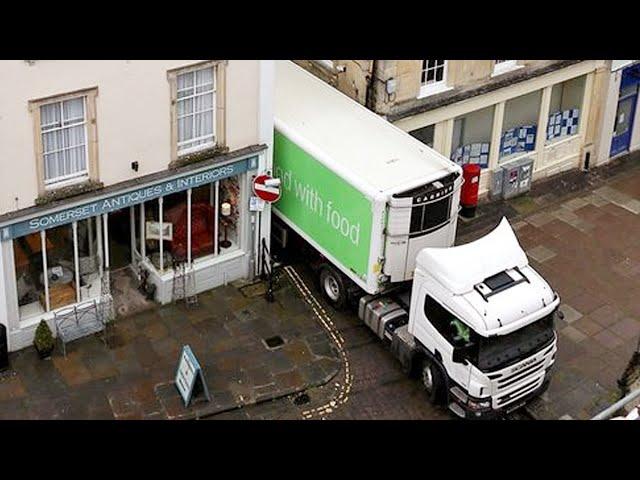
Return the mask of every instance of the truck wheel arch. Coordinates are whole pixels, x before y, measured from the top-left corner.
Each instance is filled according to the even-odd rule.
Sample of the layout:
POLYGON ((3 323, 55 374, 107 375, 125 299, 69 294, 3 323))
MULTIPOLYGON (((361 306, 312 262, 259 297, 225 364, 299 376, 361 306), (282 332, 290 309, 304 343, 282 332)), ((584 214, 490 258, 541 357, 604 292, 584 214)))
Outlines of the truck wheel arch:
POLYGON ((445 387, 446 403, 448 403, 448 401, 450 382, 449 377, 441 361, 442 358, 440 353, 436 348, 435 353, 432 353, 423 345, 420 342, 416 341, 419 347, 412 359, 410 371, 414 378, 419 377, 424 359, 427 358, 438 368, 443 378, 445 387))

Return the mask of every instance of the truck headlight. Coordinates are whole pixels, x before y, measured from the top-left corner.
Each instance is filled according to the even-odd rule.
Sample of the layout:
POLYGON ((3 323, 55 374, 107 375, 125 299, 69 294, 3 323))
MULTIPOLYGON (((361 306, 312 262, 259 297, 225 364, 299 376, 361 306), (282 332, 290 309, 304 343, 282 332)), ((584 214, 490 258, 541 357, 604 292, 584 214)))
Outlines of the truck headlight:
POLYGON ((481 410, 491 408, 491 401, 490 399, 482 400, 473 400, 469 399, 467 403, 468 407, 473 410, 481 410))

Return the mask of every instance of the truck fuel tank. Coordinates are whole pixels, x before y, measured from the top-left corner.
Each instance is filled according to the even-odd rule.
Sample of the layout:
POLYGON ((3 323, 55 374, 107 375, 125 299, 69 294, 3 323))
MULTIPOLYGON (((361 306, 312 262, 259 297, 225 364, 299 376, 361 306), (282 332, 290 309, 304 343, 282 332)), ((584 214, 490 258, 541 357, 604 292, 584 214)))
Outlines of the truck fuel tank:
POLYGON ((408 322, 408 315, 405 309, 390 297, 386 296, 381 296, 367 295, 360 298, 358 315, 370 329, 381 339, 388 338, 390 341, 394 329, 408 322))

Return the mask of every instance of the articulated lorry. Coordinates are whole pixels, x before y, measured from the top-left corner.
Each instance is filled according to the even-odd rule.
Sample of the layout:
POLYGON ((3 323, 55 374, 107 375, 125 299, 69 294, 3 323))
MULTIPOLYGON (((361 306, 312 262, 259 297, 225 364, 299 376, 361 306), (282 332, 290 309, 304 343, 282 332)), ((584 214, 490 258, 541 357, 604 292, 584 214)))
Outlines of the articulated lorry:
POLYGON ((505 218, 494 231, 471 243, 454 247, 462 176, 459 166, 289 61, 277 62, 274 155, 274 175, 281 180, 282 198, 274 204, 273 241, 281 247, 301 249, 317 275, 319 287, 326 300, 338 309, 357 305, 358 315, 390 349, 408 374, 420 376, 431 402, 446 404, 452 412, 463 418, 493 418, 516 409, 546 389, 557 349, 554 319, 558 313, 559 297, 531 266, 505 218))

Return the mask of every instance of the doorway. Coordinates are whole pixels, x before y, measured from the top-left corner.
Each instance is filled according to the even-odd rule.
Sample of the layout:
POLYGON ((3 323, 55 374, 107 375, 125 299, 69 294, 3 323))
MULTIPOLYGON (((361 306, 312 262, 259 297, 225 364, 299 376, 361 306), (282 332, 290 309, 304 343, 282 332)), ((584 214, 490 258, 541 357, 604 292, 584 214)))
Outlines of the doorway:
POLYGON ((625 70, 622 77, 619 97, 610 152, 610 156, 614 156, 629 151, 636 109, 638 93, 638 87, 640 80, 640 73, 637 68, 632 67, 625 70))
POLYGON ((130 266, 132 262, 131 234, 130 215, 129 209, 125 208, 108 214, 109 255, 109 264, 111 272, 130 266))

